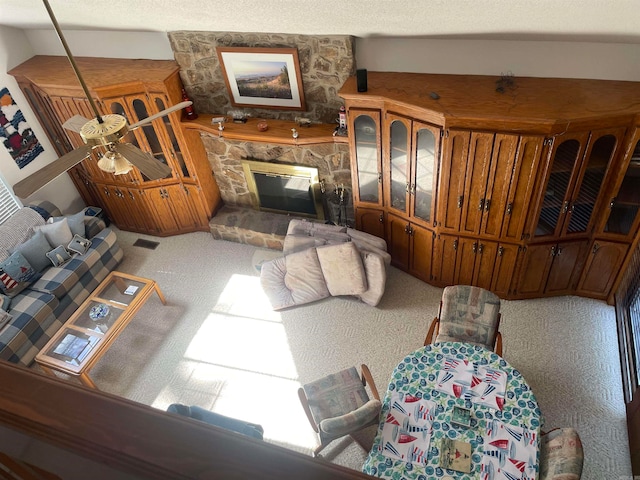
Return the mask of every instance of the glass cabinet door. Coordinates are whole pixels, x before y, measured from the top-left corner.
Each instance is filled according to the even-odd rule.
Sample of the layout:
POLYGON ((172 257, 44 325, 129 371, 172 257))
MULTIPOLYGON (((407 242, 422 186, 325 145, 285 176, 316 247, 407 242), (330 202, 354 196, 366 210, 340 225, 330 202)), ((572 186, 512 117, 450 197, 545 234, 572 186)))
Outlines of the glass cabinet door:
POLYGON ((409 187, 409 177, 410 121, 398 118, 391 121, 389 129, 389 159, 390 181, 390 200, 389 205, 393 208, 403 212, 407 212, 409 187))
MULTIPOLYGON (((570 205, 570 218, 566 233, 570 234, 586 232, 591 222, 593 211, 611 161, 614 156, 619 139, 612 133, 607 133, 597 137, 593 132, 591 144, 586 154, 586 163, 578 191, 570 205)), ((620 137, 624 132, 624 128, 619 133, 620 137)))
MULTIPOLYGON (((112 113, 120 115, 126 118, 129 125, 136 122, 125 108, 125 103, 123 99, 119 99, 117 100, 108 100, 104 102, 108 110, 112 113)), ((139 148, 141 147, 136 137, 135 132, 129 132, 122 140, 139 148)), ((136 173, 136 169, 133 169, 132 171, 126 174, 119 176, 124 182, 132 182, 138 180, 136 173)))
POLYGON ((381 179, 379 137, 380 139, 379 124, 379 113, 369 113, 355 114, 352 131, 354 132, 355 155, 357 182, 357 194, 359 202, 367 202, 375 204, 380 204, 380 191, 381 179))
MULTIPOLYGON (((185 161, 171 121, 171 116, 176 115, 175 113, 162 117, 165 129, 171 143, 172 151, 171 153, 177 164, 178 170, 183 177, 187 178, 191 177, 191 175, 185 161)), ((161 111, 169 107, 168 106, 164 98, 158 97, 154 98, 157 110, 161 111)), ((181 114, 178 111, 177 115, 181 114)))
POLYGON ((638 213, 640 209, 640 140, 638 140, 633 151, 619 188, 615 197, 611 199, 609 207, 609 213, 604 228, 604 232, 626 236, 633 235, 637 221, 638 213))
MULTIPOLYGON (((144 134, 150 152, 155 159, 166 165, 170 166, 167 160, 167 156, 157 132, 152 122, 141 127, 140 128, 144 134)), ((149 112, 146 102, 141 98, 132 97, 131 105, 138 122, 150 116, 154 112, 149 112)), ((145 175, 141 173, 142 177, 144 181, 150 181, 145 175)))
POLYGON ((559 235, 565 216, 569 209, 568 191, 574 169, 581 157, 582 148, 580 138, 568 138, 554 145, 551 155, 551 161, 550 172, 535 232, 535 237, 559 235))
POLYGON ((411 186, 410 190, 414 200, 413 211, 413 216, 417 217, 427 222, 432 222, 434 207, 434 192, 435 178, 434 171, 438 161, 438 152, 439 130, 433 127, 425 126, 415 123, 414 125, 415 135, 414 139, 415 147, 415 166, 412 174, 415 183, 411 186))

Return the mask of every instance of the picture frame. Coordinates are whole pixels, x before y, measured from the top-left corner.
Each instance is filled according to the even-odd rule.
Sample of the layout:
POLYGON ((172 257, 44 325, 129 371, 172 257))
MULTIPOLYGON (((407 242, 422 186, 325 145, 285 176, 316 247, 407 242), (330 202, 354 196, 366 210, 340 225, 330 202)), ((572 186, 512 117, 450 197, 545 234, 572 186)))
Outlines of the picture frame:
POLYGON ((217 53, 230 98, 231 104, 235 107, 250 107, 295 110, 307 110, 303 92, 303 86, 297 48, 263 48, 241 47, 216 47, 217 53))

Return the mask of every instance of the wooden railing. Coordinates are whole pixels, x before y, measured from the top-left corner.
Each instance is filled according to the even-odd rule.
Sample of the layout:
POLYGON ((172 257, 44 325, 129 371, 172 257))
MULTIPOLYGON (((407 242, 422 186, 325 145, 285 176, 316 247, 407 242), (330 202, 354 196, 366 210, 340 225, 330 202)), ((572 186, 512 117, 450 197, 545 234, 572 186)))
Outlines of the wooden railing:
MULTIPOLYGON (((87 459, 142 478, 161 479, 211 479, 250 478, 273 479, 293 478, 316 479, 353 479, 372 478, 359 472, 194 420, 165 412, 118 397, 52 378, 13 364, 0 361, 0 425, 56 447, 60 447, 87 459)), ((91 471, 87 471, 83 461, 83 478, 92 478, 91 471)), ((63 473, 55 471, 57 475, 66 478, 63 473)), ((256 401, 263 393, 256 392, 256 401)))

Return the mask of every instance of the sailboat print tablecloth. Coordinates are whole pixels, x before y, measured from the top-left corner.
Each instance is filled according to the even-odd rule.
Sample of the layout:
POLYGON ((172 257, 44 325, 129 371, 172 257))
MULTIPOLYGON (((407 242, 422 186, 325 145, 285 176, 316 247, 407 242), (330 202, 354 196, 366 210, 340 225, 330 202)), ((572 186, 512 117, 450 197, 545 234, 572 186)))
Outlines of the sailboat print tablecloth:
POLYGON ((538 451, 538 439, 543 420, 536 399, 522 375, 499 356, 481 347, 468 344, 446 342, 426 346, 405 357, 395 369, 384 399, 378 432, 363 468, 364 473, 393 480, 426 478, 435 479, 450 477, 462 480, 533 480, 537 478, 538 451), (471 443, 472 468, 470 474, 444 469, 439 465, 441 444, 444 437, 471 443), (470 427, 457 426, 451 423, 451 414, 454 406, 471 410, 470 427))

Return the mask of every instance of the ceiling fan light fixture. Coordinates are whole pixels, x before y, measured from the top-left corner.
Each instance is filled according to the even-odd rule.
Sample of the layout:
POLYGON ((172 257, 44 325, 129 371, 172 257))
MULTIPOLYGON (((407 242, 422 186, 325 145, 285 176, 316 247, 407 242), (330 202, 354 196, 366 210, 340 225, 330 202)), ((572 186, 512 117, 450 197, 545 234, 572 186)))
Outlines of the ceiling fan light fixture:
POLYGON ((133 166, 126 158, 119 153, 111 151, 106 151, 97 164, 100 169, 106 172, 116 175, 120 175, 129 173, 132 170, 133 166))

